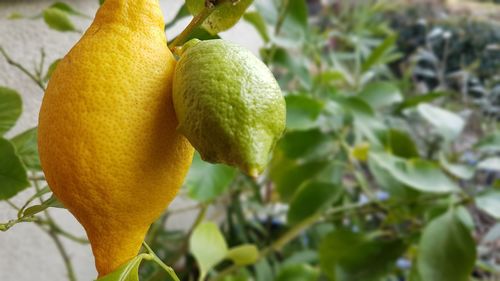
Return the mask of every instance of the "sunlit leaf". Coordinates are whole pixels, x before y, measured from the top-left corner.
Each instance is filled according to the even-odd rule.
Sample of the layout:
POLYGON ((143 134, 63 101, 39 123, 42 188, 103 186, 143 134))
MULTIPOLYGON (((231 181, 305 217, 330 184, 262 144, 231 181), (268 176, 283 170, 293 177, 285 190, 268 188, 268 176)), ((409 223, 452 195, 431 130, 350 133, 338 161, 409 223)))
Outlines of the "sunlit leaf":
POLYGON ((402 95, 400 91, 394 84, 387 82, 372 82, 374 83, 367 84, 358 96, 369 104, 374 108, 378 108, 394 104, 403 101, 402 95))
POLYGON ((142 261, 145 258, 146 254, 142 254, 135 257, 131 260, 125 264, 121 266, 113 272, 107 275, 96 280, 97 281, 139 281, 139 267, 142 261))
POLYGON ((438 166, 431 162, 420 159, 413 159, 407 160, 384 153, 370 153, 370 159, 374 160, 381 167, 390 174, 397 180, 403 184, 413 188, 419 191, 437 193, 445 193, 459 190, 456 184, 441 171, 438 166))
POLYGON ((76 29, 69 17, 67 12, 58 8, 52 7, 53 8, 48 8, 43 11, 43 17, 45 22, 50 28, 55 30, 64 32, 67 31, 76 31, 76 29))
POLYGON ((500 220, 500 191, 494 190, 485 193, 476 197, 476 206, 493 217, 498 220, 500 220))
MULTIPOLYGON (((225 1, 217 6, 210 16, 203 22, 202 26, 210 33, 214 35, 220 32, 228 29, 235 25, 243 15, 246 10, 251 4, 254 0, 238 0, 240 1, 228 0, 230 1, 225 1)), ((196 15, 200 13, 205 7, 206 0, 186 0, 187 7, 191 14, 196 15)))
POLYGON ((217 225, 211 222, 203 222, 196 227, 191 235, 189 242, 190 246, 190 251, 193 255, 198 263, 201 272, 200 276, 206 276, 209 270, 219 263, 227 256, 228 248, 225 240, 217 225))
POLYGON ((437 133, 443 136, 447 140, 451 141, 458 137, 461 133, 465 125, 465 121, 461 117, 454 113, 436 106, 429 104, 420 104, 417 108, 422 117, 435 127, 437 133))
POLYGON ((258 261, 259 257, 259 251, 257 247, 255 245, 251 244, 245 244, 235 247, 231 248, 227 253, 227 258, 229 259, 235 264, 239 266, 244 266, 253 264, 258 261))

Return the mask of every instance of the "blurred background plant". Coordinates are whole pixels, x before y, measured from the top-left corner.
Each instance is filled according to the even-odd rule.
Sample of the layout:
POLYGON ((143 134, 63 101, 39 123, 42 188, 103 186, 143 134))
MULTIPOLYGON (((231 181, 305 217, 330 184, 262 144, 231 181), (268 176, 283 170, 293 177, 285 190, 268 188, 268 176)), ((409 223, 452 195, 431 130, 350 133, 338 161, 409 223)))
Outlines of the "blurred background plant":
MULTIPOLYGON (((500 114, 500 33, 497 1, 350 1, 256 0, 241 18, 255 27, 265 43, 260 52, 262 60, 273 70, 284 92, 287 103, 287 131, 277 146, 267 172, 257 179, 250 178, 227 166, 205 163, 196 155, 181 195, 194 201, 193 206, 167 211, 152 227, 145 241, 163 262, 173 266, 181 280, 343 280, 347 281, 396 280, 426 281, 495 280, 499 278, 500 204, 500 133, 498 129, 500 114), (171 215, 197 209, 198 217, 189 229, 172 231, 165 227, 171 215), (208 207, 214 207, 221 215, 217 222, 204 221, 208 207)), ((83 244, 85 239, 73 236, 60 227, 45 209, 60 206, 44 184, 36 149, 36 127, 15 137, 0 139, 0 197, 18 211, 18 217, 0 225, 0 230, 6 231, 19 222, 33 222, 48 232, 57 245, 61 235, 83 244), (22 206, 13 205, 9 200, 25 188, 35 188, 34 196, 22 206)), ((33 18, 60 32, 77 32, 70 17, 87 17, 67 4, 57 2, 33 18)), ((4 134, 14 125, 22 110, 20 97, 14 89, 0 88, 0 134, 4 134)), ((0 53, 8 63, 30 77, 43 90, 58 61, 46 64, 43 50, 38 64, 32 69, 16 63, 0 46, 0 53)), ((141 280, 171 280, 168 274, 153 263, 144 263, 139 270, 141 280)), ((218 37, 201 27, 195 29, 190 35, 203 40, 218 37)), ((70 259, 61 244, 58 248, 66 263, 69 280, 75 280, 70 259)), ((190 15, 188 0, 168 26, 190 15)), ((20 14, 12 14, 11 19, 26 17, 20 14)), ((130 265, 138 265, 142 259, 135 259, 130 265)))

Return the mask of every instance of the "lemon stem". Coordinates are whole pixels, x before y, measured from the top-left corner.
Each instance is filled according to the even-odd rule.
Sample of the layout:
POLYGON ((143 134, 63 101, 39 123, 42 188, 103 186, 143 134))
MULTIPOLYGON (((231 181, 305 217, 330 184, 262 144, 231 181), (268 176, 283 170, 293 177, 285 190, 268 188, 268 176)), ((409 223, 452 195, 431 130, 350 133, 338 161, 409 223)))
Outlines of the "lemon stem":
MULTIPOLYGON (((200 13, 196 15, 188 25, 174 40, 170 45, 169 47, 171 51, 174 51, 174 48, 184 43, 190 34, 208 18, 215 9, 216 6, 214 4, 207 4, 200 13)), ((207 1, 207 3, 211 2, 207 1)))
POLYGON ((151 259, 156 263, 163 269, 167 272, 170 277, 175 281, 180 281, 180 280, 173 269, 164 263, 154 252, 149 245, 145 242, 142 243, 142 244, 147 251, 151 259))

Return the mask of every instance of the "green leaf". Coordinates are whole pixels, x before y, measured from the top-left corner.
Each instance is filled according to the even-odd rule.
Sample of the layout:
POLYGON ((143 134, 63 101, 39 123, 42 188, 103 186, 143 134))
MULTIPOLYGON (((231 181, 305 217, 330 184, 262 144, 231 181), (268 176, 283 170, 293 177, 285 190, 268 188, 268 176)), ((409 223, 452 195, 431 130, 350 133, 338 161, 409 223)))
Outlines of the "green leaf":
POLYGON ((461 133, 465 125, 464 121, 461 117, 454 113, 439 107, 434 106, 430 104, 420 104, 417 108, 420 115, 435 127, 437 133, 442 135, 445 139, 449 141, 453 140, 458 137, 461 133))
POLYGON ((413 96, 415 97, 410 97, 406 99, 396 107, 395 112, 400 114, 403 110, 414 107, 422 103, 426 103, 431 102, 446 95, 446 93, 438 92, 432 92, 423 95, 413 96))
POLYGON ((7 17, 7 19, 12 20, 23 19, 24 17, 24 15, 18 12, 14 12, 10 14, 7 17))
POLYGON ((482 152, 488 153, 492 152, 496 152, 500 151, 500 132, 495 132, 493 133, 488 135, 483 138, 476 144, 476 148, 477 148, 482 152))
POLYGON ((275 162, 271 164, 270 177, 274 182, 282 200, 287 201, 291 200, 301 184, 307 180, 312 179, 328 166, 329 162, 327 161, 314 161, 303 163, 294 161, 284 160, 283 161, 275 162))
POLYGON ((317 281, 319 277, 319 271, 309 265, 305 264, 297 264, 293 265, 289 265, 281 268, 275 280, 276 281, 317 281))
POLYGON ((48 8, 55 8, 65 12, 69 14, 74 15, 80 16, 88 18, 88 16, 83 13, 78 11, 68 4, 63 2, 55 2, 48 8))
POLYGON ((287 129, 292 130, 307 130, 312 128, 317 127, 317 120, 323 108, 323 103, 320 101, 304 95, 290 95, 285 97, 287 109, 287 129))
POLYGON ((278 36, 272 39, 279 45, 287 45, 293 46, 298 44, 302 44, 305 40, 307 36, 308 28, 308 6, 305 0, 294 0, 292 1, 279 1, 280 5, 286 5, 278 8, 280 11, 286 8, 284 15, 285 16, 278 36))
POLYGON ((61 60, 62 59, 58 59, 54 61, 50 64, 50 65, 45 76, 44 75, 44 80, 45 82, 49 81, 53 73, 57 67, 57 66, 61 60))
POLYGON ((288 132, 283 136, 278 144, 277 149, 281 150, 287 158, 296 159, 300 158, 309 159, 319 158, 327 154, 333 153, 337 145, 335 144, 333 135, 324 133, 317 129, 312 129, 305 131, 292 131, 288 132))
POLYGON ((266 44, 270 40, 268 32, 266 23, 265 23, 264 19, 260 13, 256 11, 252 12, 248 12, 244 14, 243 18, 252 25, 256 29, 263 40, 266 44))
POLYGON ((304 57, 300 56, 292 56, 289 51, 283 48, 277 48, 275 49, 265 49, 263 54, 260 55, 264 58, 271 58, 270 61, 277 66, 279 66, 286 70, 289 74, 293 74, 304 88, 310 89, 312 85, 312 81, 311 74, 308 68, 307 69, 308 61, 304 57))
POLYGON ((333 184, 313 181, 310 181, 303 184, 295 194, 291 201, 287 217, 288 223, 295 224, 323 210, 333 203, 338 197, 342 189, 333 184))
POLYGON ((166 29, 174 26, 180 19, 190 16, 190 13, 186 5, 184 3, 178 11, 173 20, 168 23, 165 27, 166 29))
MULTIPOLYGON (((227 30, 236 24, 243 15, 249 6, 252 4, 253 0, 241 0, 237 1, 233 0, 229 0, 223 2, 217 6, 210 16, 204 21, 202 25, 207 31, 213 35, 223 31, 227 30)), ((205 7, 205 0, 186 0, 186 4, 188 9, 193 15, 198 15, 205 7)))
POLYGON ((482 210, 493 217, 498 220, 500 220, 500 191, 494 190, 485 193, 476 197, 475 199, 477 208, 478 208, 482 210))
POLYGON ((476 245, 469 231, 458 218, 454 211, 450 211, 431 221, 424 230, 419 244, 418 257, 418 270, 422 280, 429 281, 469 281, 475 262, 476 256, 476 245))
POLYGON ((235 169, 225 165, 219 164, 211 164, 203 161, 198 153, 196 153, 193 160, 191 167, 186 178, 185 184, 188 189, 188 193, 190 197, 196 200, 205 202, 212 200, 228 189, 230 183, 234 180, 237 173, 235 169))
POLYGON ((257 247, 255 245, 251 244, 245 244, 235 247, 231 248, 227 253, 227 258, 233 261, 233 263, 239 266, 244 266, 253 264, 257 262, 259 258, 259 251, 257 247))
POLYGON ((395 262, 406 249, 406 245, 400 240, 381 240, 375 239, 360 233, 356 233, 346 230, 335 230, 326 236, 321 243, 319 247, 320 263, 322 270, 331 280, 340 281, 351 281, 355 280, 372 281, 377 281, 390 272, 391 269, 395 266, 395 262))
POLYGON ((500 171, 500 157, 491 157, 486 159, 485 159, 478 163, 477 168, 477 169, 482 170, 496 171, 500 171))
POLYGON ((415 143, 411 137, 405 132, 395 129, 390 129, 379 135, 384 146, 385 150, 396 156, 409 159, 410 158, 414 158, 419 157, 418 149, 415 143))
POLYGON ((8 199, 12 197, 25 188, 31 186, 28 180, 26 171, 22 163, 20 158, 16 155, 15 149, 12 143, 5 139, 0 138, 0 200, 4 199, 8 199))
POLYGON ((11 129, 15 124, 22 112, 22 100, 20 95, 14 90, 4 87, 0 87, 0 136, 1 136, 11 129))
POLYGON ((196 227, 190 237, 190 251, 193 255, 198 263, 200 269, 201 281, 205 277, 209 270, 211 269, 225 258, 228 252, 228 247, 224 238, 217 225, 211 222, 203 222, 196 227))
POLYGON ((420 159, 413 159, 407 160, 384 153, 374 153, 370 153, 370 159, 374 161, 383 169, 401 183, 422 192, 441 193, 446 193, 459 190, 458 189, 454 182, 450 179, 440 170, 438 166, 431 162, 420 159))
POLYGON ((32 128, 14 137, 11 141, 14 145, 16 149, 18 155, 21 159, 26 168, 34 170, 41 170, 41 166, 38 154, 37 135, 37 128, 32 128))
POLYGON ((125 264, 121 266, 113 272, 107 275, 96 280, 97 281, 139 281, 139 267, 143 259, 149 255, 145 254, 142 254, 135 257, 131 260, 125 264))
POLYGON ((374 82, 366 85, 359 95, 359 97, 369 104, 374 108, 379 108, 397 103, 403 101, 402 95, 400 91, 394 84, 387 82, 374 82))
POLYGON ((397 39, 397 35, 392 35, 388 37, 381 43, 381 44, 370 53, 370 55, 363 64, 362 67, 362 72, 365 72, 369 70, 374 66, 387 63, 387 62, 384 58, 391 50, 395 48, 395 44, 397 39))
POLYGON ((466 165, 460 164, 450 163, 444 154, 445 153, 440 153, 439 162, 442 167, 448 172, 454 176, 461 179, 469 180, 473 177, 475 173, 475 169, 472 167, 466 165))
POLYGON ((58 8, 48 8, 43 11, 43 17, 45 22, 50 28, 55 30, 64 32, 69 31, 77 31, 68 16, 68 13, 58 8))
POLYGON ((60 201, 53 195, 52 196, 41 204, 32 206, 24 210, 23 215, 25 217, 34 215, 52 207, 57 208, 64 208, 64 207, 60 201))

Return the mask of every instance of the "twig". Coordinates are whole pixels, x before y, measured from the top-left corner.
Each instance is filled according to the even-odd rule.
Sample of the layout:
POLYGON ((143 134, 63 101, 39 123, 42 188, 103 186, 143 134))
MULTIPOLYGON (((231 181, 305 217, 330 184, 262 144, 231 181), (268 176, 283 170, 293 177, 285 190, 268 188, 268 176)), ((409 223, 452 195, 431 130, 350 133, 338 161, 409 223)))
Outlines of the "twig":
POLYGON ((164 269, 174 281, 180 281, 180 280, 173 269, 164 263, 154 252, 149 246, 146 242, 143 242, 143 245, 146 249, 152 260, 154 261, 164 269))
POLYGON ((173 51, 175 47, 176 47, 184 43, 186 39, 192 33, 194 29, 201 25, 211 14, 215 9, 216 5, 213 1, 207 0, 205 6, 201 12, 193 18, 186 28, 178 35, 170 45, 169 47, 171 51, 173 51))
MULTIPOLYGON (((67 272, 69 281, 76 281, 77 279, 69 256, 64 246, 58 237, 56 228, 60 229, 55 223, 47 210, 43 210, 49 224, 49 228, 47 231, 49 235, 53 240, 55 244, 63 259, 67 272)), ((36 192, 40 192, 40 186, 38 181, 34 180, 33 182, 36 192)), ((43 204, 43 200, 39 197, 39 201, 43 204)), ((41 227, 40 223, 36 224, 41 227)))
POLYGON ((23 66, 20 64, 14 61, 6 52, 3 48, 4 47, 0 46, 0 52, 9 64, 17 68, 25 74, 36 83, 37 86, 44 91, 45 91, 45 87, 44 83, 29 71, 23 66))

